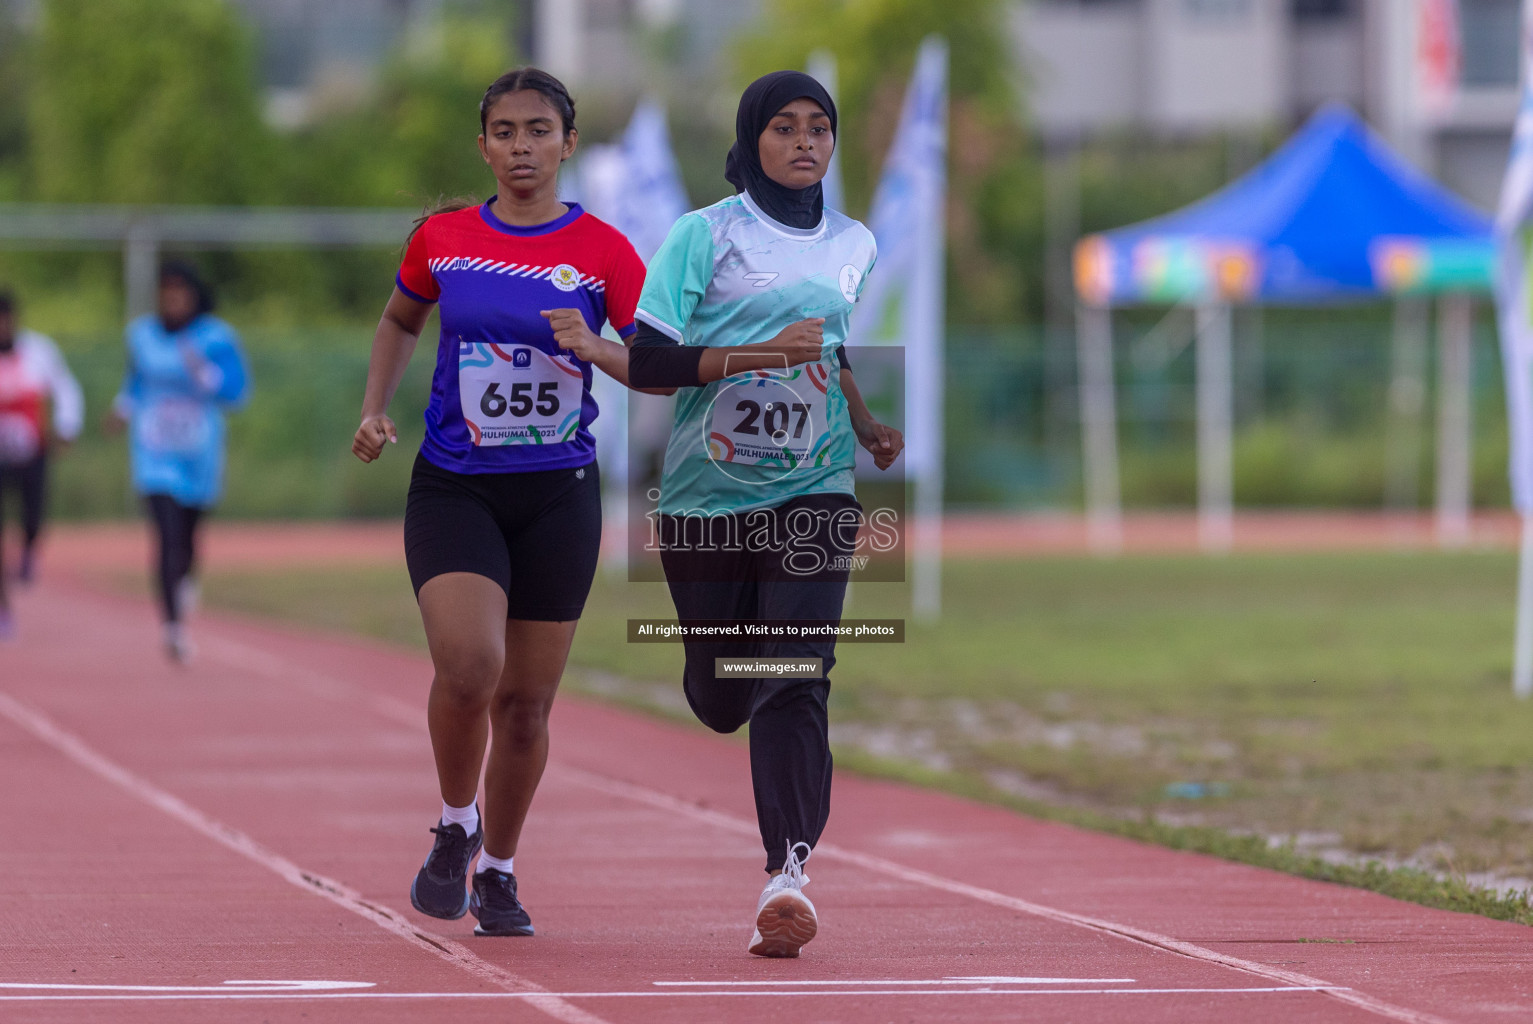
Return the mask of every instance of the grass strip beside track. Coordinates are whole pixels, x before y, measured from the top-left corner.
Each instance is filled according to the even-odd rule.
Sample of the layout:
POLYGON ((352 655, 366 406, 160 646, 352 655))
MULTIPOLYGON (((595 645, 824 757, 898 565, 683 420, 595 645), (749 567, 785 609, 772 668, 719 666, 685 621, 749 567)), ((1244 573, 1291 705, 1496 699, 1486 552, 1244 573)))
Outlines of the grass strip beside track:
MULTIPOLYGON (((1533 767, 1526 755, 1533 708, 1511 697, 1509 683, 1515 555, 1500 552, 1275 556, 998 559, 948 563, 943 621, 930 627, 911 622, 905 645, 842 645, 833 675, 832 718, 837 757, 845 767, 934 786, 1057 820, 1383 893, 1425 904, 1533 924, 1533 904, 1526 893, 1496 893, 1484 882, 1533 876, 1533 767)), ((210 571, 204 590, 211 605, 423 647, 424 642, 403 566, 210 571)), ((598 579, 572 654, 571 688, 688 721, 678 684, 680 646, 626 644, 625 619, 674 615, 663 586, 598 579)), ((905 617, 909 596, 901 585, 862 584, 851 593, 849 617, 905 617)))

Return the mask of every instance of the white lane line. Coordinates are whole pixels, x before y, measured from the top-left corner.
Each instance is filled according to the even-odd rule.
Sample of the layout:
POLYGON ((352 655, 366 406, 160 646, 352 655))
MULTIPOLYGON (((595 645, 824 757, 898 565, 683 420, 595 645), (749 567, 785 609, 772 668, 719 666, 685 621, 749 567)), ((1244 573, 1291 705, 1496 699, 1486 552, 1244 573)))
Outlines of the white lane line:
MULTIPOLYGON (((1086 929, 1292 985, 1326 992, 1353 1006, 1403 1024, 1451 1024, 1446 1019, 1392 1004, 1346 987, 1326 985, 1321 979, 1238 958, 1151 931, 1041 905, 823 842, 815 851, 888 877, 958 895, 1003 908, 1086 929)), ((241 642, 218 637, 219 654, 232 665, 248 670, 256 665, 277 679, 299 683, 312 692, 355 704, 360 701, 385 718, 417 728, 424 728, 424 711, 390 696, 373 693, 348 681, 309 669, 241 642)), ((695 805, 661 791, 567 765, 550 763, 549 771, 601 792, 708 823, 725 830, 757 838, 757 823, 695 805)))
MULTIPOLYGON (((892 861, 822 842, 815 848, 815 854, 850 863, 871 872, 1004 908, 1132 941, 1202 961, 1213 963, 1293 986, 1326 993, 1349 1004, 1403 1024, 1450 1024, 1444 1018, 1394 1005, 1346 987, 1329 985, 1318 978, 1235 957, 1144 929, 1054 908, 908 867, 892 861)), ((549 765, 554 772, 597 791, 702 821, 732 832, 757 837, 757 823, 687 802, 661 791, 565 765, 549 765)))
POLYGON ((369 900, 339 882, 307 870, 264 847, 240 831, 218 821, 103 756, 40 713, 0 691, 0 714, 71 760, 196 831, 269 870, 305 892, 321 896, 423 950, 469 972, 477 978, 526 997, 530 1005, 567 1024, 607 1024, 604 1020, 547 993, 542 987, 483 960, 460 943, 423 931, 393 910, 369 900))
POLYGON ((930 985, 1014 985, 1133 984, 1135 979, 1123 978, 1119 979, 1105 978, 1089 979, 1077 978, 977 977, 913 980, 880 979, 870 980, 809 980, 653 981, 654 986, 695 987, 718 986, 747 986, 756 987, 779 986, 799 987, 806 986, 890 986, 907 985, 911 986, 930 985))
POLYGON ((1135 995, 1239 995, 1295 993, 1334 993, 1345 990, 1333 986, 1277 986, 1269 987, 1225 987, 1114 989, 1023 989, 983 988, 968 990, 939 989, 923 990, 899 989, 840 990, 720 989, 715 990, 524 992, 350 992, 287 994, 228 993, 118 994, 0 995, 0 1002, 80 1002, 305 1000, 500 1000, 519 999, 531 1002, 541 998, 572 999, 697 998, 775 998, 853 996, 927 996, 950 997, 985 996, 1112 996, 1135 995))
POLYGON ((52 990, 94 992, 157 992, 202 993, 257 992, 270 993, 305 992, 375 988, 374 982, 307 980, 228 980, 217 986, 201 986, 47 983, 0 982, 0 990, 52 990))

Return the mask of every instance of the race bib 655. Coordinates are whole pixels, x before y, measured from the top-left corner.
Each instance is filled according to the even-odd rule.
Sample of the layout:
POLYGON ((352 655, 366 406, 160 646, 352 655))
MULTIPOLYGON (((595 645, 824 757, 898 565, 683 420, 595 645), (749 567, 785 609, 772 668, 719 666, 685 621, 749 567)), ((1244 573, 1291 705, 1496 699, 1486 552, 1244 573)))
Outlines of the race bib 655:
POLYGON ((571 440, 579 427, 584 389, 583 373, 569 358, 551 355, 531 345, 459 342, 459 385, 462 413, 475 445, 553 444, 571 440))

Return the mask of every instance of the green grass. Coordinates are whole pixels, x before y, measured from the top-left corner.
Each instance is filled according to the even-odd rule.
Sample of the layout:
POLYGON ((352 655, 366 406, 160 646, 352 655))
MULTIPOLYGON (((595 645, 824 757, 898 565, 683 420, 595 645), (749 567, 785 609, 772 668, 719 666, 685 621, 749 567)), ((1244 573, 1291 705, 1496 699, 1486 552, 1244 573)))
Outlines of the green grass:
MULTIPOLYGON (((1150 841, 1369 888, 1427 903, 1533 923, 1533 909, 1523 896, 1498 897, 1466 880, 1477 872, 1533 877, 1533 705, 1513 699, 1509 684, 1515 560, 1509 552, 1201 557, 1055 558, 948 563, 941 623, 909 624, 904 645, 842 644, 833 676, 832 719, 840 762, 1150 841), (1317 853, 1354 855, 1342 864, 1317 853)), ((419 645, 424 641, 402 568, 211 573, 206 587, 209 603, 419 645)), ((663 586, 598 579, 572 655, 571 687, 674 715, 680 647, 625 643, 624 619, 674 615, 663 586)), ((909 597, 901 585, 854 586, 848 616, 906 617, 909 597)))

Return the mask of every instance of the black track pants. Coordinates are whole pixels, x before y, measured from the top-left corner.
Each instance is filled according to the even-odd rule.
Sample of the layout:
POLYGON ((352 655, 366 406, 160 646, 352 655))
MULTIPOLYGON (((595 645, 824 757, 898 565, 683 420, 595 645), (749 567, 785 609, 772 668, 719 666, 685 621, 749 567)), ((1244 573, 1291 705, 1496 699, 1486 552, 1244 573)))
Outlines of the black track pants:
MULTIPOLYGON (((732 733, 748 722, 752 777, 759 826, 770 872, 782 868, 789 843, 816 844, 828 820, 832 771, 827 712, 829 673, 835 662, 834 637, 785 641, 721 642, 685 641, 684 693, 698 719, 717 732, 732 733), (823 662, 819 678, 716 677, 715 658, 818 658, 823 662)), ((784 551, 726 550, 749 545, 704 543, 704 531, 745 538, 751 513, 702 521, 662 517, 662 562, 680 621, 795 620, 839 624, 850 570, 836 558, 852 553, 847 537, 827 524, 838 511, 861 509, 849 494, 803 497, 766 512, 781 524, 794 514, 819 518, 821 531, 810 535, 802 518, 794 532, 798 552, 814 547, 827 554, 826 565, 813 572, 784 571, 784 551)))
POLYGON ((13 489, 19 493, 24 546, 29 551, 34 547, 41 529, 45 504, 47 455, 39 452, 33 459, 17 465, 0 465, 0 519, 4 516, 5 494, 13 489))
POLYGON ((164 622, 180 622, 181 614, 179 589, 182 581, 193 572, 196 562, 196 533, 205 510, 200 507, 182 505, 168 494, 149 494, 145 499, 155 531, 157 546, 157 582, 164 622))

